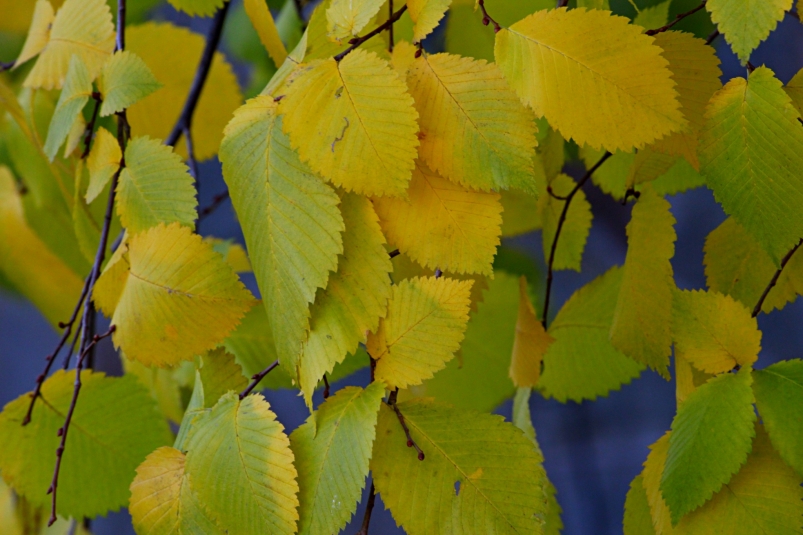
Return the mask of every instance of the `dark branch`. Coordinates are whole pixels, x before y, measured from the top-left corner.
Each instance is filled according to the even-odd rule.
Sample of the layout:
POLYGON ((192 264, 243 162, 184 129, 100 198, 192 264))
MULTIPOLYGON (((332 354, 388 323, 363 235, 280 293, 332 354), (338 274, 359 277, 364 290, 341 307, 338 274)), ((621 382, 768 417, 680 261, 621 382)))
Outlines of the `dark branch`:
POLYGON ((708 37, 706 40, 706 45, 710 45, 715 41, 717 37, 719 37, 720 33, 718 29, 715 29, 708 37))
MULTIPOLYGON (((394 47, 394 27, 391 22, 389 29, 389 44, 388 51, 392 54, 394 47)), ((388 0, 389 12, 389 20, 393 18, 394 12, 394 5, 393 0, 388 0)))
POLYGON ((696 7, 691 10, 684 13, 678 14, 674 20, 664 26, 659 28, 646 31, 645 34, 651 36, 664 32, 668 30, 681 21, 687 17, 705 8, 707 0, 703 0, 700 5, 696 7))
POLYGON ((108 337, 116 330, 113 324, 107 332, 100 335, 95 335, 82 352, 78 359, 73 393, 70 405, 63 426, 58 430, 58 436, 62 438, 56 451, 56 462, 52 480, 47 493, 52 495, 52 502, 51 515, 47 526, 52 526, 57 519, 56 510, 57 491, 61 464, 71 421, 77 404, 78 398, 82 384, 81 377, 84 361, 87 355, 101 339, 108 337))
POLYGON ((366 508, 362 524, 358 535, 368 535, 369 527, 373 509, 375 504, 375 487, 373 481, 372 481, 366 506, 366 508))
POLYGON ((175 146, 182 133, 191 127, 192 119, 210 70, 212 62, 220 40, 230 2, 226 2, 217 12, 214 18, 207 38, 205 47, 198 65, 190 90, 179 118, 165 141, 165 145, 175 146))
POLYGON ((403 416, 397 405, 398 388, 390 393, 387 403, 392 407, 403 429, 407 439, 407 446, 415 448, 418 454, 418 459, 422 462, 425 458, 425 454, 412 438, 403 416))
POLYGON ((782 272, 794 254, 803 244, 803 239, 801 239, 786 255, 782 260, 778 269, 777 269, 770 282, 761 295, 759 300, 753 309, 752 314, 753 318, 757 317, 760 312, 767 297, 770 292, 776 285, 782 272))
POLYGON ((196 158, 195 159, 194 147, 191 132, 189 128, 185 128, 183 132, 187 149, 188 156, 187 161, 190 172, 194 180, 195 180, 196 190, 200 193, 198 189, 199 183, 199 176, 196 158))
POLYGON ((264 370, 252 376, 252 380, 250 384, 239 395, 239 399, 242 400, 253 391, 262 380, 266 376, 274 369, 279 366, 279 361, 277 360, 271 364, 264 370))
POLYGON ((0 62, 0 72, 3 72, 9 70, 14 67, 15 63, 15 61, 10 61, 12 62, 0 62))
POLYGON ((91 97, 95 100, 95 104, 90 122, 87 125, 85 129, 84 141, 85 147, 80 159, 86 159, 90 151, 90 145, 93 135, 99 112, 102 102, 102 100, 99 93, 93 92, 91 97))
POLYGON ((407 5, 406 4, 396 12, 384 23, 362 37, 356 37, 350 40, 350 46, 340 53, 334 56, 334 59, 339 62, 354 50, 373 37, 392 27, 394 23, 400 19, 403 14, 407 9, 407 5))
POLYGON ((564 202, 569 197, 557 195, 552 188, 550 184, 547 187, 547 191, 550 196, 558 200, 563 200, 564 202))
POLYGON ((116 49, 120 51, 125 50, 125 40, 126 18, 126 4, 127 0, 118 0, 117 19, 116 49))
POLYGON ((226 191, 215 196, 210 204, 204 208, 199 212, 199 221, 203 220, 206 217, 214 212, 223 202, 229 198, 229 193, 230 192, 226 191))
POLYGON ((79 338, 82 334, 81 328, 76 330, 71 343, 69 352, 66 352, 62 367, 66 371, 69 367, 72 355, 76 353, 76 349, 79 338))
POLYGON ((493 19, 488 13, 486 9, 484 4, 485 0, 478 0, 478 4, 481 9, 483 14, 482 23, 483 25, 488 26, 491 22, 494 28, 494 32, 497 33, 501 30, 501 27, 496 20, 493 19))
POLYGON ((328 377, 325 373, 323 376, 323 381, 325 385, 323 393, 323 398, 327 400, 330 394, 330 385, 328 381, 328 377))
POLYGON ((567 196, 565 203, 559 218, 558 223, 548 259, 548 265, 545 298, 542 316, 542 324, 546 329, 549 308, 551 291, 553 279, 553 268, 557 245, 563 226, 564 226, 570 205, 573 198, 577 193, 603 163, 613 154, 606 152, 598 162, 591 168, 586 173, 570 192, 567 196))
POLYGON ((568 5, 569 0, 559 0, 556 7, 559 8, 563 7, 567 7, 568 5))
POLYGON ((400 255, 400 253, 399 249, 396 249, 388 253, 391 260, 392 259, 400 255))

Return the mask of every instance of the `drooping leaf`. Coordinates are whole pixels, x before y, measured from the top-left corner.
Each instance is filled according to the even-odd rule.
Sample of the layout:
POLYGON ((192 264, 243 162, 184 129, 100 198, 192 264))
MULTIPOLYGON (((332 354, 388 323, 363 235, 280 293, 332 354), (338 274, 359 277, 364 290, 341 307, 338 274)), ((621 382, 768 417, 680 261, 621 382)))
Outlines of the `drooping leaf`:
POLYGON ((74 55, 70 61, 62 91, 52 118, 43 150, 52 163, 59 149, 67 138, 76 119, 87 102, 92 92, 92 81, 86 67, 78 55, 74 55))
POLYGON ((26 39, 22 49, 14 63, 14 67, 21 65, 42 52, 48 43, 50 37, 50 33, 55 16, 53 7, 49 0, 37 0, 34 9, 26 39))
POLYGON ((100 111, 100 116, 104 117, 123 110, 141 100, 162 87, 142 58, 129 51, 117 51, 104 66, 100 74, 99 85, 103 97, 103 101, 100 111))
POLYGON ((624 355, 610 343, 608 334, 613 320, 616 297, 620 292, 624 270, 615 267, 580 289, 566 302, 550 325, 547 332, 556 339, 544 355, 544 369, 538 385, 544 395, 564 402, 568 399, 578 402, 607 395, 609 391, 616 390, 639 375, 644 366, 624 355))
POLYGON ((501 233, 502 237, 512 237, 528 233, 541 228, 542 224, 538 207, 538 200, 536 197, 517 190, 504 190, 500 192, 500 200, 503 209, 502 218, 501 233))
POLYGON ((141 232, 160 224, 168 224, 176 222, 191 229, 195 228, 196 208, 195 188, 188 168, 171 148, 165 145, 159 140, 144 136, 133 138, 128 144, 125 151, 125 166, 121 172, 117 189, 117 212, 123 225, 133 234, 141 232))
MULTIPOLYGON (((656 28, 664 26, 668 22, 669 14, 669 10, 672 0, 665 0, 659 3, 642 8, 633 20, 633 24, 648 29, 656 28)), ((659 33, 658 35, 663 35, 659 33)))
POLYGON ((384 383, 374 381, 364 390, 357 387, 346 387, 327 399, 308 420, 291 434, 290 440, 298 471, 300 514, 298 534, 339 533, 355 512, 361 497, 368 471, 380 403, 385 391, 384 383))
POLYGON ((330 5, 326 11, 328 35, 332 39, 338 42, 347 41, 352 37, 357 36, 376 15, 384 3, 384 0, 331 0, 330 5))
POLYGON ((135 530, 140 534, 157 535, 224 535, 224 531, 210 518, 192 490, 185 468, 186 457, 184 453, 172 447, 161 447, 150 454, 137 469, 137 475, 131 485, 131 493, 129 508, 135 530))
POLYGON ((800 532, 800 518, 803 513, 803 491, 801 487, 801 477, 788 467, 773 449, 764 430, 758 425, 752 451, 743 467, 707 504, 683 518, 675 531, 680 535, 708 535, 714 525, 718 532, 736 535, 750 535, 760 533, 779 535, 792 535, 800 532))
POLYGON ((668 369, 672 338, 671 331, 673 289, 675 287, 670 259, 674 256, 674 243, 676 239, 674 228, 675 220, 670 211, 670 203, 657 195, 651 187, 646 185, 633 209, 630 223, 627 227, 628 241, 628 250, 623 272, 622 285, 617 301, 610 336, 612 345, 630 357, 651 367, 668 379, 668 369))
POLYGON ((754 371, 753 376, 755 397, 760 416, 774 447, 787 464, 803 476, 803 402, 803 361, 796 359, 776 363, 762 370, 754 371))
POLYGON ((778 22, 782 20, 785 12, 792 8, 792 0, 711 0, 706 3, 706 9, 711 13, 711 19, 723 35, 743 64, 747 63, 753 50, 774 30, 778 22))
POLYGON ((803 201, 803 189, 796 171, 803 166, 803 132, 798 121, 800 116, 771 70, 760 66, 747 79, 734 78, 711 99, 705 114, 705 125, 701 133, 700 146, 701 171, 725 212, 732 216, 767 250, 775 264, 803 237, 803 213, 796 209, 803 201))
MULTIPOLYGON (((90 82, 97 76, 106 60, 111 56, 115 42, 114 28, 108 4, 103 0, 65 0, 50 25, 48 42, 41 51, 35 64, 24 83, 25 87, 49 89, 61 88, 67 75, 72 56, 77 56, 86 68, 90 82)), ((42 41, 38 41, 32 51, 40 48, 42 41)), ((43 20, 49 19, 48 14, 42 13, 43 20)))
POLYGON ((663 153, 653 149, 654 145, 640 150, 636 154, 625 181, 625 185, 627 189, 634 189, 638 186, 649 182, 653 182, 668 172, 675 164, 679 159, 679 157, 663 153))
POLYGON ((518 388, 526 387, 530 388, 537 385, 540 377, 543 357, 550 345, 554 342, 554 338, 547 333, 537 316, 528 294, 527 279, 523 276, 519 279, 520 297, 515 335, 509 374, 514 384, 518 388))
POLYGON ((418 160, 405 198, 378 197, 374 199, 374 205, 380 218, 382 228, 390 243, 418 263, 432 269, 438 268, 457 273, 473 273, 492 274, 492 262, 499 243, 502 207, 497 193, 471 190, 444 179, 418 160))
POLYGON ((407 439, 394 411, 386 406, 381 406, 371 467, 377 491, 397 522, 411 535, 460 532, 468 535, 492 532, 501 534, 539 533, 546 510, 545 475, 532 442, 518 429, 499 417, 466 410, 459 410, 431 400, 414 400, 398 404, 412 438, 425 454, 425 460, 420 462, 414 450, 406 446, 407 439))
POLYGON ((293 147, 310 167, 337 186, 366 195, 401 195, 406 189, 411 176, 418 145, 417 113, 403 83, 387 63, 373 53, 357 49, 338 63, 335 59, 317 60, 303 66, 279 105, 279 111, 284 117, 283 129, 289 134, 293 147))
POLYGON ((258 96, 239 109, 227 127, 221 149, 224 177, 228 185, 234 206, 243 225, 243 231, 269 319, 278 356, 289 375, 295 377, 303 342, 309 327, 309 306, 314 301, 317 288, 325 287, 331 271, 336 269, 338 255, 343 252, 341 233, 344 227, 336 193, 316 176, 299 159, 282 130, 282 119, 276 113, 276 104, 271 97, 258 96))
MULTIPOLYGON (((593 218, 590 205, 582 189, 577 192, 570 204, 555 252, 553 268, 557 270, 570 269, 580 272, 583 253, 590 230, 593 218)), ((563 174, 559 174, 550 183, 553 194, 563 198, 559 199, 554 196, 545 192, 540 196, 538 205, 542 228, 542 245, 545 259, 549 259, 560 218, 566 202, 565 198, 574 188, 576 184, 572 178, 563 174)))
POLYGON ((94 141, 87 159, 87 168, 89 172, 89 183, 85 197, 87 203, 93 202, 104 189, 120 167, 122 154, 118 140, 105 128, 99 127, 95 135, 94 141))
POLYGON ((191 488, 211 518, 229 535, 250 535, 258 533, 294 534, 299 516, 297 474, 289 440, 269 405, 260 394, 251 395, 240 401, 235 392, 223 396, 213 408, 195 419, 192 432, 185 446, 187 450, 186 471, 189 475, 191 488))
POLYGON ((690 362, 677 350, 674 357, 675 361, 676 400, 678 406, 684 402, 688 397, 692 393, 700 386, 706 383, 713 375, 703 372, 692 366, 690 362))
POLYGON ((343 254, 339 260, 336 273, 331 275, 325 290, 319 292, 311 309, 310 332, 303 344, 302 354, 298 364, 297 380, 309 407, 311 407, 311 396, 322 376, 331 373, 335 365, 342 362, 349 353, 356 353, 359 342, 365 342, 366 333, 377 329, 380 319, 384 315, 391 292, 390 272, 393 268, 384 246, 384 240, 377 216, 369 200, 354 194, 344 193, 341 197, 341 209, 346 229, 343 239, 343 254))
MULTIPOLYGON (((126 30, 126 47, 143 59, 157 80, 164 85, 161 89, 133 105, 128 111, 128 120, 135 135, 162 139, 166 138, 173 128, 181 112, 195 75, 197 59, 201 57, 205 42, 204 37, 170 24, 149 22, 126 30), (181 50, 180 54, 164 52, 181 50)), ((224 128, 242 100, 237 80, 230 65, 222 53, 216 52, 213 58, 208 76, 193 116, 191 131, 195 156, 198 161, 206 160, 216 153, 221 142, 224 128)), ((186 158, 186 142, 182 139, 176 144, 176 152, 186 158)))
POLYGON ((404 388, 419 384, 445 366, 459 348, 466 330, 472 282, 445 278, 426 277, 405 280, 394 286, 386 315, 380 323, 377 331, 369 335, 366 346, 370 355, 377 361, 375 375, 376 379, 383 381, 390 387, 404 388))
POLYGON ((204 408, 212 408, 221 397, 231 391, 239 393, 247 387, 248 381, 242 372, 242 368, 236 362, 234 356, 221 347, 208 352, 202 358, 202 366, 199 371, 199 376, 204 388, 204 408))
POLYGON ((666 461, 660 486, 661 492, 670 510, 672 523, 676 524, 682 517, 699 507, 731 479, 744 463, 750 451, 752 440, 755 435, 751 369, 747 366, 735 374, 729 373, 715 377, 692 393, 680 407, 673 421, 666 461))
POLYGON ((701 371, 712 374, 722 373, 730 370, 737 366, 750 366, 757 360, 761 345, 761 335, 756 320, 744 306, 731 298, 715 292, 691 291, 677 291, 673 299, 672 324, 672 335, 675 345, 675 351, 701 371))
MULTIPOLYGON (((169 438, 168 428, 145 388, 132 376, 117 378, 85 370, 81 376, 82 384, 80 397, 73 414, 60 469, 58 488, 57 512, 62 516, 91 517, 117 509, 127 503, 129 482, 133 479, 135 469, 149 452, 166 443, 169 438)), ((0 469, 5 480, 20 494, 37 506, 49 506, 51 498, 46 492, 51 483, 56 457, 55 452, 61 440, 56 431, 62 426, 73 395, 75 372, 59 370, 43 383, 41 398, 34 407, 31 422, 25 426, 20 425, 30 404, 30 395, 25 394, 7 404, 0 415, 0 469)))
POLYGON ((216 11, 224 5, 225 0, 168 0, 171 5, 178 10, 183 11, 192 16, 199 16, 208 17, 214 15, 216 11))
MULTIPOLYGON (((751 310, 755 307, 776 271, 773 261, 758 241, 741 226, 734 218, 730 217, 708 235, 705 244, 705 255, 704 260, 707 283, 711 290, 729 295, 738 300, 751 310)), ((768 294, 761 309, 765 313, 784 308, 787 303, 794 301, 799 294, 803 293, 803 255, 795 253, 781 273, 775 285, 768 294)))
POLYGON ((413 32, 413 43, 419 43, 436 28, 448 10, 452 0, 407 0, 407 6, 410 17, 414 23, 413 32))
POLYGON ((634 478, 630 485, 626 498, 623 525, 623 531, 624 535, 656 535, 656 531, 653 529, 649 505, 643 483, 643 477, 640 475, 634 478))
POLYGON ((667 62, 661 55, 661 49, 637 26, 630 25, 628 19, 604 11, 560 8, 553 10, 539 11, 496 34, 495 57, 506 77, 523 102, 532 108, 537 116, 543 116, 568 139, 597 148, 601 146, 608 150, 639 148, 672 132, 682 129, 685 124, 667 62))
POLYGON ((246 12, 252 24, 258 35, 260 40, 277 67, 281 66, 287 56, 287 52, 281 39, 275 23, 267 4, 264 0, 244 0, 243 4, 246 12))
POLYGON ((123 350, 127 356, 148 365, 171 365, 191 358, 219 344, 237 324, 253 303, 253 298, 221 256, 213 251, 211 246, 187 228, 175 223, 168 226, 161 224, 131 238, 129 248, 130 271, 111 320, 117 328, 113 336, 114 345, 123 350))
POLYGON ((446 178, 470 188, 483 190, 516 188, 535 193, 535 183, 533 179, 533 160, 537 143, 534 119, 530 111, 525 108, 508 85, 501 71, 495 64, 448 54, 423 55, 413 62, 408 74, 407 82, 419 114, 421 133, 420 156, 429 166, 446 178))

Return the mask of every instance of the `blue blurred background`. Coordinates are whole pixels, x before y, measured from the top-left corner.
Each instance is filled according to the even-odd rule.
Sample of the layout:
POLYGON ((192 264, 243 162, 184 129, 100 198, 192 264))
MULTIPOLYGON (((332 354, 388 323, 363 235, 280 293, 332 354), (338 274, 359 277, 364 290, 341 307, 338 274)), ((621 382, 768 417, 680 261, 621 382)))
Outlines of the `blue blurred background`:
MULTIPOLYGON (((675 385, 648 371, 632 383, 594 402, 563 404, 532 395, 531 412, 540 443, 546 458, 545 467, 557 490, 567 535, 620 534, 625 496, 631 479, 640 472, 650 445, 668 429, 675 411, 675 385)), ((0 406, 31 389, 48 353, 55 346, 57 335, 33 306, 13 294, 0 293, 0 406)), ((630 208, 621 206, 589 183, 585 190, 593 209, 594 222, 583 259, 583 272, 557 272, 555 283, 555 310, 579 287, 606 271, 611 265, 623 263, 626 251, 625 226, 630 216, 630 208)), ((726 218, 709 190, 702 188, 670 197, 678 238, 673 263, 677 285, 682 288, 704 288, 703 251, 704 238, 726 218)), ((764 367, 778 360, 801 357, 803 302, 799 300, 779 312, 759 316, 763 348, 757 367, 764 367)), ((776 31, 753 53, 752 64, 769 66, 784 84, 803 66, 803 28, 794 16, 787 15, 776 31)), ((301 424, 308 413, 294 391, 265 391, 265 395, 289 432, 301 424)), ((244 242, 229 201, 200 224, 199 232, 244 242)), ((217 160, 202 163, 200 170, 202 184, 200 206, 207 206, 215 195, 225 190, 217 160)), ((94 534, 134 534, 126 511, 121 511, 92 522, 94 534)), ((722 62, 723 82, 746 73, 721 36, 714 42, 722 62)), ((544 268, 539 232, 505 241, 544 268)), ((209 22, 179 15, 167 5, 155 9, 154 18, 171 20, 203 34, 209 22)), ((402 533, 379 500, 372 520, 372 533, 402 533)), ((121 366, 108 340, 101 342, 97 366, 108 373, 121 374, 121 366)), ((253 82, 254 75, 233 57, 239 79, 245 88, 253 82)), ((365 369, 333 386, 368 383, 365 369)), ((697 1, 673 1, 671 15, 698 5, 697 1)), ((437 51, 443 44, 442 31, 426 41, 427 50, 437 51)), ((364 501, 345 533, 357 533, 364 506, 364 501)), ((581 165, 572 163, 565 171, 577 177, 584 172, 581 165)), ((496 412, 509 418, 512 404, 506 401, 496 412)), ((611 2, 623 14, 630 8, 624 0, 611 2)), ((239 35, 223 35, 228 46, 236 46, 239 35)), ((707 26, 699 22, 692 29, 702 34, 707 26)), ((255 290, 252 278, 245 282, 255 290)), ((637 2, 642 7, 656 2, 637 2)))

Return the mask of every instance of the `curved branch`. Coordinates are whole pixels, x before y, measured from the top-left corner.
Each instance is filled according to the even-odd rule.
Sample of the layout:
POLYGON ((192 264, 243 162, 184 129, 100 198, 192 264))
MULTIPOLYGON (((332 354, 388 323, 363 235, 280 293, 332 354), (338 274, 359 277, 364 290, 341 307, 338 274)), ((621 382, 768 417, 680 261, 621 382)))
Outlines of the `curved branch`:
POLYGON ((803 244, 803 239, 801 239, 785 256, 782 260, 779 267, 776 271, 767 287, 766 287, 752 311, 752 317, 754 318, 758 316, 769 293, 776 285, 782 272, 794 254, 803 244))
POLYGON ((662 27, 655 29, 649 30, 645 32, 646 35, 653 36, 659 33, 662 33, 670 29, 675 25, 687 17, 701 10, 706 7, 707 0, 703 0, 700 5, 684 13, 678 14, 674 20, 662 27))
POLYGON ((349 54, 371 38, 392 27, 393 24, 400 19, 403 14, 407 9, 406 2, 405 5, 392 15, 387 21, 364 36, 352 38, 349 42, 351 46, 333 57, 338 63, 349 54))

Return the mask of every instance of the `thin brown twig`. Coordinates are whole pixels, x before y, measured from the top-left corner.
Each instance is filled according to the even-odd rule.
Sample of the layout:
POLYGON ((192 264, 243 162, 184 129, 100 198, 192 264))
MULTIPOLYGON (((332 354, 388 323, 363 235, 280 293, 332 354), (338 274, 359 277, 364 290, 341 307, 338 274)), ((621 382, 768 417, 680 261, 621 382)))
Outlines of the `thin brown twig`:
POLYGON ((481 9, 483 14, 482 23, 483 25, 488 26, 491 22, 494 28, 494 32, 497 33, 502 29, 499 23, 491 17, 488 13, 484 4, 485 0, 478 0, 478 4, 481 9))
POLYGON ((75 354, 78 340, 80 335, 82 335, 81 324, 74 334, 73 339, 71 343, 69 352, 66 353, 63 362, 62 368, 66 371, 69 367, 72 355, 75 354))
POLYGON ((330 394, 330 385, 328 379, 327 374, 323 374, 323 380, 325 387, 324 386, 323 397, 324 399, 328 399, 328 398, 330 394))
MULTIPOLYGON (((389 28, 389 42, 388 51, 392 54, 394 47, 394 27, 392 22, 389 28)), ((394 4, 393 0, 388 0, 389 12, 389 20, 393 18, 394 12, 394 4)))
POLYGON ((375 487, 373 481, 372 482, 370 488, 367 502, 362 524, 360 529, 357 535, 368 535, 370 522, 372 514, 373 509, 375 504, 375 487))
POLYGON ((84 141, 85 147, 80 157, 82 159, 86 159, 90 151, 90 146, 99 112, 102 102, 101 96, 98 92, 93 92, 91 97, 95 100, 95 104, 90 122, 87 125, 85 129, 84 141))
POLYGON ((547 187, 547 191, 549 195, 557 200, 561 200, 564 201, 568 199, 569 198, 565 196, 561 196, 555 193, 550 184, 547 187))
POLYGON ((548 260, 548 265, 545 298, 541 322, 546 329, 553 278, 553 269, 556 250, 559 238, 567 217, 569 207, 573 198, 599 167, 613 154, 606 152, 596 164, 586 172, 586 173, 570 192, 567 196, 566 200, 559 218, 554 238, 552 243, 548 260))
POLYGON ((706 45, 711 45, 718 36, 719 38, 720 34, 719 29, 715 29, 708 37, 706 40, 706 45))
POLYGON ((752 311, 752 317, 754 318, 758 316, 769 293, 776 285, 782 272, 794 254, 803 244, 803 239, 801 239, 784 257, 781 261, 780 266, 776 271, 767 287, 766 287, 752 311))
POLYGON ((216 195, 208 206, 200 210, 198 220, 201 221, 206 217, 214 212, 224 201, 228 199, 230 195, 228 191, 221 193, 216 195))
POLYGON ((266 376, 274 369, 279 366, 279 361, 277 360, 260 372, 252 376, 252 380, 250 384, 239 394, 239 399, 242 400, 253 391, 262 380, 266 376))
POLYGON ((364 36, 352 38, 349 42, 350 46, 338 54, 334 56, 335 62, 339 62, 364 43, 373 37, 392 27, 394 23, 400 19, 403 14, 407 9, 407 4, 406 4, 396 12, 385 22, 364 36))
POLYGON ((558 8, 567 7, 568 5, 569 0, 558 0, 557 5, 556 7, 558 8))
POLYGON ((646 31, 645 34, 651 36, 664 32, 670 29, 675 25, 687 17, 705 8, 707 0, 703 0, 700 5, 686 12, 677 15, 675 19, 667 24, 659 28, 646 31))
POLYGON ((417 456, 419 461, 423 461, 425 458, 425 454, 413 439, 407 426, 403 416, 397 405, 398 387, 390 393, 387 403, 392 407, 403 429, 407 439, 407 446, 410 447, 415 448, 418 454, 417 456))

